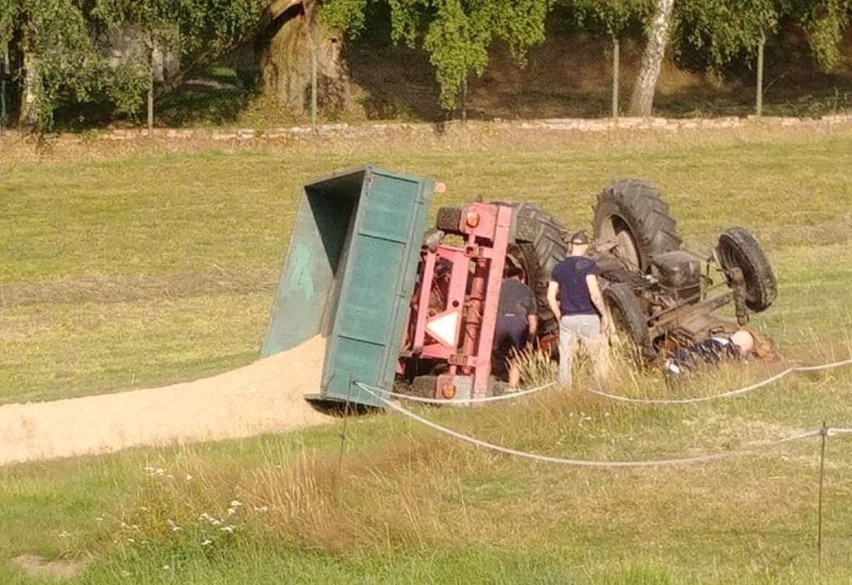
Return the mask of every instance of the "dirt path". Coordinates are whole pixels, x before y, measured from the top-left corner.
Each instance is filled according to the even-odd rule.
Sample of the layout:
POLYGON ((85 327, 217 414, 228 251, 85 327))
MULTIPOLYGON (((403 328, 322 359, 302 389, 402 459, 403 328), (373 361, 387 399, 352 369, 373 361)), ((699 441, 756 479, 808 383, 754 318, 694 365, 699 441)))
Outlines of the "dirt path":
POLYGON ((209 378, 165 387, 41 403, 0 406, 0 465, 32 460, 112 452, 133 446, 180 444, 202 441, 246 437, 266 432, 284 431, 322 423, 331 419, 314 410, 304 399, 303 395, 319 392, 325 343, 325 338, 315 337, 300 346, 242 368, 209 378))

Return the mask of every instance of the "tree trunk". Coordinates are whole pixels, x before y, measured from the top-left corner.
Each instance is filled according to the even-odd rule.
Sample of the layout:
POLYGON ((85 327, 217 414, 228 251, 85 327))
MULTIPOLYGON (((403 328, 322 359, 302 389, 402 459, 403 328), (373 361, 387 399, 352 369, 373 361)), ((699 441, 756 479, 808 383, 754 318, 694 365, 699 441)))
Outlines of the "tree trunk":
MULTIPOLYGON (((348 72, 341 56, 342 36, 324 29, 314 16, 314 0, 290 1, 279 8, 280 12, 270 14, 270 24, 266 30, 266 41, 261 48, 261 72, 264 94, 272 97, 295 115, 304 115, 311 107, 316 98, 317 107, 328 110, 347 110, 350 105, 350 90, 348 72), (312 79, 316 75, 317 96, 312 95, 312 79)), ((271 10, 282 4, 278 2, 271 10)))
POLYGON ((656 0, 656 8, 648 40, 641 62, 640 70, 633 91, 629 108, 630 116, 651 116, 653 106, 655 88, 665 54, 675 0, 656 0))

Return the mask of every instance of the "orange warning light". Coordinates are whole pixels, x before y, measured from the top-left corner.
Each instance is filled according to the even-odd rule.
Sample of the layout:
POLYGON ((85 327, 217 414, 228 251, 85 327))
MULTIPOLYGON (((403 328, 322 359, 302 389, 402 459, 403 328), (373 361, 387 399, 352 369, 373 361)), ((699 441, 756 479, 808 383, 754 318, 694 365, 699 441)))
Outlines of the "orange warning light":
POLYGON ((471 228, 475 228, 479 225, 480 219, 478 212, 474 211, 468 211, 466 215, 465 221, 467 226, 471 228))
POLYGON ((443 385, 441 389, 441 393, 444 399, 448 399, 449 400, 455 397, 457 389, 454 384, 449 383, 443 385))

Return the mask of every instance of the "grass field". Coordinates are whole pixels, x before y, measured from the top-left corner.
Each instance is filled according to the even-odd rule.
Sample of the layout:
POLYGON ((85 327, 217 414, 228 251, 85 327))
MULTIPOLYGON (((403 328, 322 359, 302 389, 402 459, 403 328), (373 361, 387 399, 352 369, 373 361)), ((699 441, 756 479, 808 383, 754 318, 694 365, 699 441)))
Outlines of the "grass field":
MULTIPOLYGON (((754 126, 696 133, 618 131, 594 135, 474 124, 439 135, 416 129, 350 140, 319 138, 257 144, 118 144, 61 142, 39 157, 26 145, 5 144, 0 173, 0 403, 46 400, 177 382, 227 370, 256 360, 301 185, 327 173, 371 163, 440 180, 449 186, 438 205, 476 198, 537 202, 574 228, 589 227, 595 194, 618 177, 645 177, 660 187, 692 249, 708 250, 721 229, 740 224, 758 235, 779 277, 779 298, 756 322, 790 361, 815 364, 850 358, 852 346, 852 129, 847 125, 754 126)), ((844 434, 827 438, 820 572, 816 566, 820 437, 759 449, 756 454, 685 466, 612 469, 546 465, 475 449, 398 416, 372 416, 349 421, 341 452, 341 423, 288 435, 185 448, 132 450, 111 456, 0 467, 0 583, 42 583, 8 562, 23 554, 86 562, 73 583, 755 583, 850 582, 852 445, 844 434)), ((430 420, 493 443, 558 457, 609 460, 645 460, 737 451, 821 426, 852 427, 850 368, 796 375, 742 397, 687 406, 654 407, 604 403, 583 393, 551 392, 503 406, 469 410, 417 410, 430 420)), ((722 369, 698 378, 681 395, 705 395, 757 381, 778 370, 772 364, 722 369)), ((615 394, 672 397, 657 373, 623 373, 612 383, 615 394)))

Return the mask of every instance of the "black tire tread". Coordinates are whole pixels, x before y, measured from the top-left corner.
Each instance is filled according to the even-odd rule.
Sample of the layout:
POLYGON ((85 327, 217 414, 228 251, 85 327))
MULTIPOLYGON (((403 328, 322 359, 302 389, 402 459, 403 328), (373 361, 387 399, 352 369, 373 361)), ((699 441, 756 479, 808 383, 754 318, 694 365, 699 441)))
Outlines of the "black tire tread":
POLYGON ((602 290, 605 305, 613 319, 613 326, 626 335, 635 346, 640 356, 645 360, 652 359, 656 353, 651 342, 647 321, 635 293, 629 285, 624 283, 611 283, 602 290))
POLYGON ((459 234, 463 209, 458 207, 441 207, 438 211, 436 219, 436 227, 437 229, 449 234, 459 234))
POLYGON ((777 281, 769 262, 760 245, 751 233, 744 228, 734 227, 726 230, 720 235, 717 251, 723 270, 729 270, 737 266, 742 270, 746 288, 746 307, 755 312, 761 312, 767 309, 774 301, 777 295, 777 281))
POLYGON ((515 211, 515 242, 510 247, 510 253, 520 261, 527 275, 527 283, 534 292, 537 300, 539 323, 539 333, 544 334, 558 331, 558 323, 547 302, 547 289, 552 271, 556 264, 564 258, 567 252, 567 247, 563 240, 566 229, 560 222, 536 204, 521 203, 512 205, 515 211))
POLYGON ((658 190, 646 181, 637 179, 624 179, 607 186, 598 196, 594 216, 594 233, 596 238, 601 238, 601 226, 614 215, 619 216, 628 226, 637 245, 640 258, 640 268, 644 273, 650 269, 651 256, 680 249, 682 241, 677 232, 675 220, 671 217, 668 204, 662 199, 658 190))

